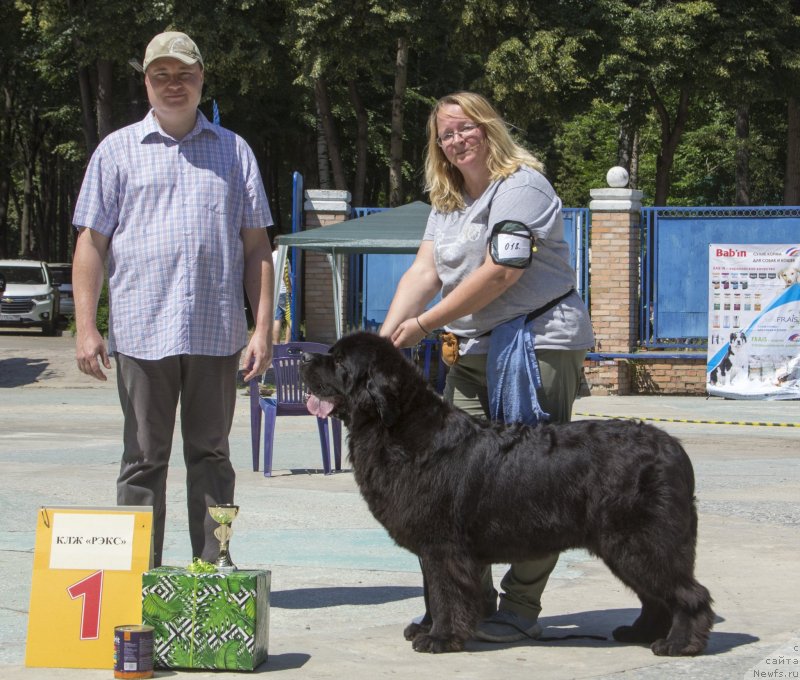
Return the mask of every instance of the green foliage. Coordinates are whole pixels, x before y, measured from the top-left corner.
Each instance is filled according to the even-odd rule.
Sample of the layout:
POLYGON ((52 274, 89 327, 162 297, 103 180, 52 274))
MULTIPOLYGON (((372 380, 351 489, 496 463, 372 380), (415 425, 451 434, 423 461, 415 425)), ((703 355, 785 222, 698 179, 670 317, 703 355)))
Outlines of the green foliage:
POLYGON ((199 44, 207 66, 201 109, 210 117, 213 99, 218 104, 223 125, 243 135, 256 152, 278 226, 286 230, 292 171, 302 172, 308 189, 318 187, 318 117, 313 88, 315 79, 325 77, 347 183, 355 183, 357 129, 353 90, 361 100, 367 117, 365 204, 382 204, 388 194, 389 143, 398 38, 409 40, 407 91, 405 95, 402 169, 407 200, 424 199, 421 175, 426 140, 424 126, 432 101, 457 89, 474 89, 488 96, 518 130, 521 141, 543 159, 566 204, 587 205, 589 188, 603 186, 607 167, 618 163, 620 131, 638 136, 639 186, 652 201, 659 185, 667 203, 731 203, 736 193, 734 113, 743 104, 751 108, 749 190, 752 203, 781 203, 787 156, 800 151, 787 145, 786 100, 800 91, 800 10, 793 0, 682 0, 566 0, 554 3, 476 0, 227 0, 209 4, 194 0, 104 1, 18 0, 0 3, 0 75, 6 102, 0 121, 0 256, 31 255, 58 262, 71 258, 70 218, 87 159, 98 140, 98 120, 113 130, 142 117, 148 108, 142 77, 127 64, 130 59, 141 61, 145 46, 154 33, 171 28, 188 32, 199 44), (111 80, 99 91, 101 67, 110 63, 111 80), (685 127, 679 115, 682 100, 688 106, 685 127), (100 94, 106 95, 109 106, 99 107, 100 94))
POLYGON ((558 155, 558 162, 554 173, 550 177, 565 206, 576 207, 588 206, 589 189, 606 186, 605 177, 609 167, 616 165, 617 146, 616 137, 619 128, 618 119, 620 107, 600 100, 594 100, 586 113, 576 116, 564 125, 555 138, 554 145, 558 155))

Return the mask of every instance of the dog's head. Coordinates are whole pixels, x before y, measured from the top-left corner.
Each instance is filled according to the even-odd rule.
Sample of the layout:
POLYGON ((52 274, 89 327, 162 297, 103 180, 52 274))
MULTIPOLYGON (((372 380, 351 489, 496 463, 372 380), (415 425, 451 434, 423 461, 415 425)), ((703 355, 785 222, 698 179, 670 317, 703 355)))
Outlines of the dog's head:
POLYGON ((800 280, 800 270, 795 267, 788 267, 778 273, 781 279, 782 279, 787 287, 791 285, 800 280))
POLYGON ((393 425, 400 413, 403 399, 413 392, 415 383, 421 380, 401 352, 396 349, 389 340, 370 333, 358 332, 345 337, 335 343, 328 354, 307 354, 300 369, 305 384, 310 394, 308 405, 309 412, 320 417, 332 415, 349 424, 356 418, 371 420, 377 418, 387 427, 393 425))
POLYGON ((744 347, 747 341, 745 333, 742 331, 738 331, 730 333, 730 345, 731 349, 735 350, 744 347))

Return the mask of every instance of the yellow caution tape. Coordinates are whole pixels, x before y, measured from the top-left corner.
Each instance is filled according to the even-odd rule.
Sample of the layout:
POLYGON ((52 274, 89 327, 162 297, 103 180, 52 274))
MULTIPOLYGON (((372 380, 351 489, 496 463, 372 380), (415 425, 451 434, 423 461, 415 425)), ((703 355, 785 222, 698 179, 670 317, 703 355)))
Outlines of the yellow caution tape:
POLYGON ((574 415, 596 418, 611 419, 619 418, 647 421, 700 424, 725 425, 755 426, 764 427, 800 427, 800 424, 796 423, 768 422, 746 421, 723 421, 670 418, 660 418, 629 416, 616 416, 604 414, 597 414, 576 412, 574 415))

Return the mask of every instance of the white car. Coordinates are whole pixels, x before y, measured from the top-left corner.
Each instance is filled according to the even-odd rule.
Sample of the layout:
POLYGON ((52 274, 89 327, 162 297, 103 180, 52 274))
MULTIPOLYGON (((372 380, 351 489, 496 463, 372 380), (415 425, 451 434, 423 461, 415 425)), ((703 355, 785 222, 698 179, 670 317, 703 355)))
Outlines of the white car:
POLYGON ((40 326, 45 335, 55 335, 58 329, 57 325, 60 311, 60 298, 58 288, 54 286, 49 270, 44 262, 32 260, 0 260, 0 268, 6 283, 6 288, 0 299, 0 327, 17 327, 40 326))

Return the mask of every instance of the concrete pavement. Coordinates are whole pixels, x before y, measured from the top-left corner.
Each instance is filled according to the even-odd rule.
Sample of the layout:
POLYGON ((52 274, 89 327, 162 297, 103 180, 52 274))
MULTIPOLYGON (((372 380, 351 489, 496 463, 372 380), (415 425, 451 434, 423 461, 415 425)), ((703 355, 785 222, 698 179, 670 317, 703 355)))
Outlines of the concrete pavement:
MULTIPOLYGON (((658 658, 645 648, 589 639, 495 645, 471 642, 466 653, 435 656, 416 654, 402 637, 402 628, 422 610, 421 580, 415 558, 393 544, 362 502, 350 471, 323 476, 315 423, 311 417, 279 418, 275 444, 275 478, 251 471, 247 398, 242 393, 231 438, 240 510, 230 551, 238 566, 272 571, 269 660, 255 672, 302 678, 498 678, 709 678, 800 677, 800 427, 777 426, 800 423, 800 402, 735 401, 692 397, 583 397, 575 405, 577 415, 648 418, 682 440, 695 465, 700 518, 697 577, 712 593, 718 618, 707 653, 697 658, 658 658), (730 423, 763 422, 769 425, 709 424, 699 420, 730 423)), ((113 678, 110 653, 108 670, 38 669, 23 666, 36 513, 41 505, 114 505, 122 423, 113 379, 101 384, 79 374, 74 367, 71 338, 44 338, 36 332, 0 332, 0 494, 4 524, 0 537, 0 676, 24 680, 113 678)), ((638 602, 599 561, 579 550, 563 554, 546 590, 542 618, 546 635, 586 634, 603 636, 635 617, 638 602)), ((190 560, 179 437, 170 476, 165 564, 184 565, 190 560)), ((233 673, 156 671, 156 677, 224 678, 233 673)), ((494 567, 498 582, 505 569, 494 567)))

